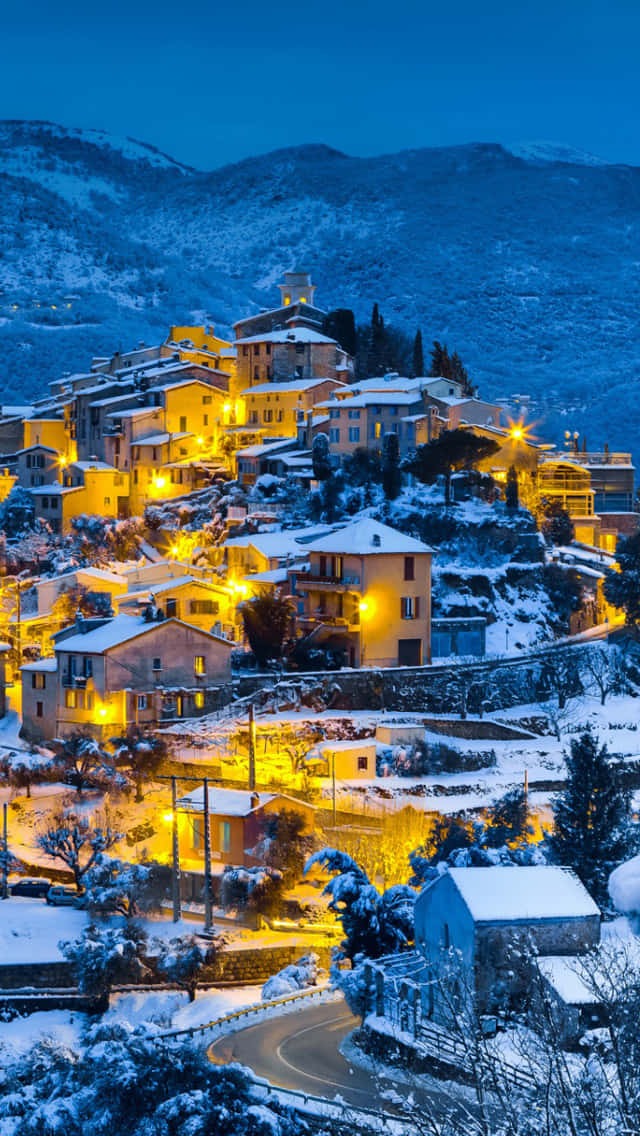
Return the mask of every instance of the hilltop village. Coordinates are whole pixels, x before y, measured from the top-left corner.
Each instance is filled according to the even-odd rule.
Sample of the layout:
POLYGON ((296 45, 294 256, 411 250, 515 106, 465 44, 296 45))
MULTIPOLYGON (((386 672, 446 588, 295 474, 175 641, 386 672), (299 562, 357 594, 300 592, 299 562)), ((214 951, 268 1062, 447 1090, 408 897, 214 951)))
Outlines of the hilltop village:
POLYGON ((523 1059, 499 1050, 527 1002, 527 1045, 547 1036, 529 996, 534 988, 553 1009, 557 1045, 576 1055, 584 1035, 609 1021, 591 960, 615 932, 636 944, 639 762, 637 732, 638 510, 631 453, 610 451, 604 431, 595 451, 571 431, 556 445, 527 414, 527 396, 484 399, 455 355, 437 343, 426 361, 417 335, 411 375, 386 369, 383 319, 374 308, 368 359, 357 346, 352 313, 321 308, 309 273, 285 272, 274 307, 236 321, 232 341, 207 326, 169 326, 165 340, 90 360, 86 372, 61 376, 32 406, 2 406, 0 417, 0 784, 5 815, 0 867, 8 920, 0 935, 0 987, 21 1015, 39 988, 38 1012, 68 1010, 67 998, 80 999, 78 1015, 132 1010, 115 985, 172 983, 194 998, 199 980, 235 990, 196 1015, 172 1002, 155 1020, 177 1028, 197 1025, 263 995, 267 1001, 325 987, 328 968, 361 1024, 359 1054, 422 1072, 468 1070, 471 1058, 460 1037, 464 1012, 481 1021, 485 1056, 519 1092, 536 1089, 523 1059), (598 827, 589 808, 609 794, 598 847, 579 851, 577 787, 585 789, 584 825, 598 827), (435 965, 455 948, 469 997, 460 999, 460 977, 435 965), (531 949, 526 971, 512 960, 524 934, 531 949), (88 935, 102 978, 88 975, 88 935))

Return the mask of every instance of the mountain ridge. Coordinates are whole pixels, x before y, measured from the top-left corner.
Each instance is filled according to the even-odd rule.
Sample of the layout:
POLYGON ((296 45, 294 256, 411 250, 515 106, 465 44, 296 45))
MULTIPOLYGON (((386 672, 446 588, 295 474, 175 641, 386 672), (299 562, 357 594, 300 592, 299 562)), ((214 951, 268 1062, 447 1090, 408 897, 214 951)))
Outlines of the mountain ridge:
POLYGON ((425 148, 374 157, 352 157, 320 142, 287 147, 208 171, 188 167, 146 144, 47 123, 0 122, 0 184, 4 205, 0 222, 0 335, 5 346, 2 366, 6 399, 27 397, 64 371, 85 369, 91 356, 163 335, 170 324, 211 320, 228 333, 233 320, 274 302, 274 287, 282 272, 301 262, 312 271, 322 307, 349 306, 364 320, 377 300, 387 320, 412 332, 420 325, 426 343, 438 337, 457 349, 487 397, 529 390, 546 414, 548 430, 579 429, 599 414, 610 444, 619 446, 640 423, 637 394, 640 365, 636 307, 640 275, 640 168, 601 161, 550 143, 534 143, 527 158, 496 142, 425 148), (55 300, 70 291, 76 297, 64 316, 55 300), (611 415, 612 391, 623 415, 611 415))

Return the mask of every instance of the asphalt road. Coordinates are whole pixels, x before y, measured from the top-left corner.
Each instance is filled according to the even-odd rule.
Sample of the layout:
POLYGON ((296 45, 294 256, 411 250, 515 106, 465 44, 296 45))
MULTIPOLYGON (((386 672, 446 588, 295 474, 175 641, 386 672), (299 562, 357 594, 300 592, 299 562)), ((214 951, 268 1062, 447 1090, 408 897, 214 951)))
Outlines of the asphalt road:
POLYGON ((337 1095, 351 1105, 389 1112, 397 1111, 386 1094, 392 1089, 405 1099, 411 1091, 417 1103, 430 1108, 440 1119, 461 1106, 445 1089, 416 1090, 395 1080, 378 1077, 359 1066, 351 1065, 338 1050, 346 1035, 358 1026, 359 1020, 351 1014, 342 1000, 313 1006, 258 1023, 219 1039, 209 1047, 209 1059, 218 1065, 236 1061, 248 1066, 260 1077, 275 1085, 330 1099, 337 1095))

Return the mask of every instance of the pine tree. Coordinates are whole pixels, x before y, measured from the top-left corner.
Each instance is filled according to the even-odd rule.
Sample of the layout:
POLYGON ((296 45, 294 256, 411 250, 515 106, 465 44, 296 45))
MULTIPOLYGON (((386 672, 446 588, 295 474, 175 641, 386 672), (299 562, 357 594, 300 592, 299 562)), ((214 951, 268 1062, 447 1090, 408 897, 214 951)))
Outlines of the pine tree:
POLYGON ((384 493, 387 500, 394 500, 400 492, 402 479, 400 469, 398 436, 394 431, 384 434, 383 445, 383 475, 382 480, 384 493))
POLYGON ((422 335, 421 330, 418 329, 415 336, 413 350, 412 373, 412 377, 420 377, 424 375, 425 368, 422 335))
POLYGON ((384 320, 380 313, 377 302, 373 306, 371 319, 370 342, 367 364, 368 373, 373 376, 382 375, 385 371, 385 335, 384 320))
POLYGON ((451 504, 451 480, 454 470, 471 469, 481 461, 497 452, 499 445, 494 440, 475 435, 471 431, 460 428, 452 431, 445 431, 427 444, 418 446, 411 458, 405 461, 403 468, 414 475, 425 484, 431 484, 442 474, 445 479, 445 505, 451 504))
POLYGON ((450 362, 447 347, 436 340, 434 341, 431 353, 430 376, 450 378, 450 362))
POLYGON ((517 473, 514 465, 511 465, 508 470, 507 476, 505 500, 507 508, 517 510, 519 506, 519 493, 517 473))
POLYGON ((349 355, 355 356, 357 348, 357 337, 354 314, 351 309, 335 309, 327 314, 323 321, 322 329, 324 334, 336 340, 349 355))
POLYGON ((471 397, 476 393, 469 379, 467 371, 463 364, 457 352, 454 352, 450 360, 450 377, 455 381, 461 385, 463 397, 471 397))
POLYGON ((631 815, 632 791, 621 779, 621 769, 613 764, 605 746, 600 747, 596 736, 588 728, 581 736, 571 741, 570 752, 566 756, 567 784, 553 806, 554 830, 549 842, 555 861, 572 868, 599 904, 607 904, 607 877, 617 864, 635 853, 639 843, 637 830, 631 815))

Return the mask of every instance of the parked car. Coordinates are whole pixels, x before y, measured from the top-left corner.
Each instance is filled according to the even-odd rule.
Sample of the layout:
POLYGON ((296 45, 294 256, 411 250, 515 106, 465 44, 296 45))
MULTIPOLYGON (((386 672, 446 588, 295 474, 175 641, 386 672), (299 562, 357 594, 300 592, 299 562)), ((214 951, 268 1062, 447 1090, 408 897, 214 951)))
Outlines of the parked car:
POLYGON ((24 877, 15 882, 10 885, 10 896, 41 897, 45 897, 52 885, 51 880, 47 878, 39 877, 24 877))
POLYGON ((67 906, 80 907, 84 906, 85 901, 83 896, 78 894, 73 888, 66 887, 62 885, 54 885, 48 888, 46 896, 46 903, 50 905, 59 906, 67 906))

